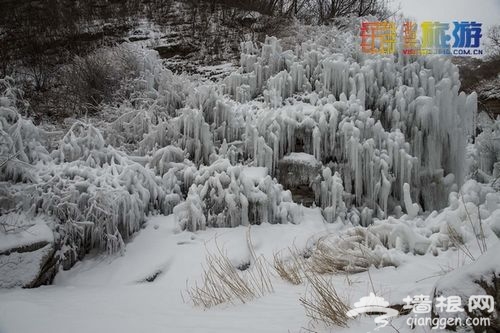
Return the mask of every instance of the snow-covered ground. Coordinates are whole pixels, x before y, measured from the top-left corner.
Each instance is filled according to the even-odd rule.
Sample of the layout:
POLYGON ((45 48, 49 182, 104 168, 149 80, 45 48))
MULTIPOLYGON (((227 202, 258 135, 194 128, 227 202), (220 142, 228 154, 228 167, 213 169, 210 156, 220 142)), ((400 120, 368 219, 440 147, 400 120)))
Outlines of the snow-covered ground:
MULTIPOLYGON (((126 255, 115 257, 100 256, 77 263, 70 271, 59 273, 53 285, 31 290, 2 290, 0 298, 0 332, 66 332, 69 326, 75 332, 233 332, 276 332, 299 328, 307 323, 298 299, 303 288, 295 288, 273 279, 276 283, 275 293, 247 304, 225 305, 209 310, 194 308, 180 293, 186 289, 186 284, 200 278, 206 251, 215 251, 216 243, 225 250, 235 263, 246 263, 250 258, 246 237, 248 229, 244 227, 215 229, 194 233, 179 230, 173 216, 150 218, 145 228, 126 246, 126 255), (162 272, 152 283, 144 280, 158 271, 162 272)), ((302 248, 313 238, 327 231, 317 208, 306 212, 303 223, 296 225, 261 225, 250 228, 255 251, 269 255, 293 244, 302 248)))
MULTIPOLYGON (((307 291, 307 283, 296 286, 283 281, 273 272, 271 277, 275 292, 244 304, 236 302, 205 309, 193 306, 186 294, 186 288, 200 279, 207 253, 216 253, 218 248, 226 252, 232 263, 239 265, 249 262, 250 256, 247 239, 249 233, 256 255, 263 255, 272 266, 272 254, 295 246, 298 250, 312 247, 317 239, 331 233, 336 234, 349 226, 325 223, 318 208, 302 208, 304 215, 300 224, 263 225, 246 227, 211 229, 196 232, 180 231, 174 215, 151 217, 143 229, 127 244, 124 256, 94 256, 79 262, 70 270, 58 273, 53 285, 32 289, 0 290, 0 333, 29 332, 92 332, 304 332, 311 330, 318 332, 369 332, 376 328, 372 315, 350 320, 347 328, 328 328, 321 324, 311 322, 299 300, 307 291), (146 279, 156 276, 150 283, 146 279)), ((424 255, 400 254, 401 263, 399 267, 371 268, 369 273, 332 275, 332 284, 350 306, 373 290, 391 304, 404 304, 403 299, 409 295, 430 295, 434 284, 442 275, 469 262, 465 255, 455 249, 440 251, 437 257, 430 253, 424 255)), ((406 325, 407 316, 394 319, 392 323, 400 332, 416 332, 406 325)), ((377 330, 381 332, 394 332, 392 326, 377 330)), ((480 251, 471 243, 470 248, 475 256, 480 251)))

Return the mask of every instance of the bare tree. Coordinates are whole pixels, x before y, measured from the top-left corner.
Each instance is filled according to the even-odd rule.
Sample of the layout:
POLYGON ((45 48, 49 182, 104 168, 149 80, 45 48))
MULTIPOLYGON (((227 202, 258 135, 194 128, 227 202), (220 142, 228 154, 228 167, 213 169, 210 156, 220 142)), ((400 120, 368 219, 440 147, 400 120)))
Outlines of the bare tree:
POLYGON ((489 47, 488 52, 488 56, 492 59, 500 59, 500 25, 494 25, 489 28, 489 29, 487 33, 487 37, 489 41, 488 45, 489 47))
POLYGON ((211 0, 227 5, 261 12, 261 13, 274 16, 293 17, 303 18, 310 17, 312 12, 316 17, 316 23, 324 23, 336 18, 352 16, 361 16, 372 15, 381 17, 388 13, 387 0, 250 0, 246 1, 240 0, 211 0))
POLYGON ((318 23, 324 23, 337 18, 353 16, 361 17, 362 16, 372 15, 383 19, 387 17, 389 12, 388 8, 387 1, 383 0, 316 0, 316 9, 318 16, 318 23))

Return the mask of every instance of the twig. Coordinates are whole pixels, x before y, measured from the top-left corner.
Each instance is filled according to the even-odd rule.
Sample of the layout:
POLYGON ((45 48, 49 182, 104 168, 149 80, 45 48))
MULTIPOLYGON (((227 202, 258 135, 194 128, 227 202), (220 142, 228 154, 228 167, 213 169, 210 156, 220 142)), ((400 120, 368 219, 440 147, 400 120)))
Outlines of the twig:
POLYGON ((478 234, 476 232, 471 218, 469 213, 462 193, 460 191, 460 196, 466 212, 467 217, 471 225, 473 233, 474 233, 479 249, 482 255, 483 253, 484 255, 484 251, 481 245, 478 234))

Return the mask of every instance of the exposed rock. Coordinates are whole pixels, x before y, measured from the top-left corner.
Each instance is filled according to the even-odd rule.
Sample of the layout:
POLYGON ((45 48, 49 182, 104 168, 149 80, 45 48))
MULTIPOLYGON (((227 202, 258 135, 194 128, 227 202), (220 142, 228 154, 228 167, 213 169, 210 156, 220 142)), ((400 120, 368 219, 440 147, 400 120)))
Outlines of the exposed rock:
POLYGON ((191 45, 187 44, 175 44, 171 45, 168 45, 158 46, 154 48, 159 54, 161 58, 170 58, 176 56, 185 57, 194 52, 199 51, 197 48, 191 45))
POLYGON ((309 186, 314 182, 320 173, 322 164, 312 155, 304 153, 291 153, 278 162, 279 176, 280 183, 286 187, 292 187, 304 185, 309 186))
POLYGON ((322 164, 312 155, 304 153, 292 153, 278 162, 278 171, 279 181, 283 186, 291 191, 294 202, 301 203, 305 206, 310 206, 315 202, 314 183, 320 181, 319 175, 320 175, 322 164))
POLYGON ((261 16, 263 15, 258 12, 254 11, 249 11, 251 12, 244 13, 238 18, 240 22, 243 26, 250 27, 254 24, 258 22, 259 18, 263 17, 261 16))

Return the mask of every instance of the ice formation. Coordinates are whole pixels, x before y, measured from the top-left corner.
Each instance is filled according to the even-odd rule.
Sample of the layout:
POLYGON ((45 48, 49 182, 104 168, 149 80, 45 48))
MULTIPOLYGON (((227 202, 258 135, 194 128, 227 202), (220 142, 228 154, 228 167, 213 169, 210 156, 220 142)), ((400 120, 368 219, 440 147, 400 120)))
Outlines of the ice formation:
POLYGON ((338 216, 345 217, 346 208, 343 199, 344 190, 340 176, 337 171, 333 176, 329 168, 325 168, 322 173, 322 179, 318 193, 320 197, 316 200, 320 202, 320 207, 323 209, 325 218, 330 223, 334 222, 338 216))
POLYGON ((239 166, 232 166, 228 159, 219 159, 208 166, 201 166, 194 176, 186 201, 175 208, 174 212, 185 227, 189 230, 198 230, 207 227, 235 227, 240 225, 259 224, 264 222, 273 223, 281 223, 296 222, 300 215, 300 207, 292 202, 290 192, 283 190, 281 186, 267 174, 263 177, 252 177, 247 167, 239 166))
MULTIPOLYGON (((256 126, 246 126, 242 139, 246 141, 247 156, 256 160, 258 165, 271 166, 270 159, 276 161, 299 149, 314 156, 341 176, 345 191, 353 197, 346 196, 347 206, 365 206, 373 210, 380 217, 391 213, 396 207, 404 205, 404 184, 408 183, 412 189, 411 196, 425 210, 439 209, 446 205, 446 196, 455 184, 461 186, 466 171, 464 167, 465 147, 473 129, 476 106, 476 94, 459 93, 458 69, 443 57, 423 57, 414 60, 406 57, 394 58, 371 58, 359 63, 338 54, 332 54, 310 44, 303 44, 294 51, 282 51, 276 38, 268 38, 260 51, 248 43, 242 44, 241 69, 224 80, 224 91, 237 101, 244 102, 237 93, 243 86, 252 97, 262 93, 265 98, 258 111, 239 106, 247 123, 253 120, 256 126)), ((270 172, 275 174, 276 162, 270 172)))
MULTIPOLYGON (((124 89, 130 98, 119 106, 106 106, 105 124, 76 121, 54 148, 43 144, 45 133, 20 116, 20 100, 10 80, 2 80, 2 93, 0 97, 1 177, 13 185, 3 192, 20 199, 20 204, 8 210, 30 210, 35 214, 43 211, 57 219, 56 230, 66 251, 60 255, 74 257, 92 248, 98 248, 112 252, 123 248, 123 240, 139 229, 147 214, 157 212, 168 214, 174 212, 183 227, 192 231, 209 227, 229 227, 267 222, 272 223, 296 222, 301 210, 292 200, 291 194, 278 183, 280 160, 301 164, 305 159, 293 161, 296 156, 307 156, 313 167, 307 175, 292 168, 290 179, 304 182, 314 190, 315 200, 327 221, 347 220, 354 224, 371 225, 375 218, 386 218, 404 208, 409 216, 415 217, 421 209, 427 211, 444 208, 448 194, 462 186, 465 179, 466 144, 473 132, 477 96, 461 93, 457 67, 444 57, 352 57, 352 50, 341 54, 319 42, 305 42, 291 50, 283 50, 279 40, 269 36, 260 48, 249 42, 243 43, 239 69, 217 83, 195 84, 162 68, 149 52, 139 80, 126 83, 124 89), (246 168, 267 169, 267 176, 257 178, 247 176, 246 168), (38 185, 23 187, 21 182, 38 185)), ((485 172, 491 173, 498 158, 491 156, 480 161, 485 172)), ((407 232, 402 229, 393 237, 396 244, 407 232)), ((421 252, 420 244, 406 244, 417 252, 421 252)))
POLYGON ((410 187, 408 183, 405 183, 403 187, 404 195, 404 200, 405 206, 407 213, 410 218, 414 218, 418 215, 419 209, 419 208, 418 204, 414 204, 411 199, 410 192, 410 187))
MULTIPOLYGON (((49 215, 57 222, 53 227, 57 237, 58 250, 57 255, 63 267, 69 267, 88 250, 97 248, 110 253, 122 250, 124 241, 140 228, 145 219, 146 214, 153 212, 171 213, 183 197, 173 167, 174 180, 163 173, 163 163, 175 163, 183 151, 172 150, 169 158, 159 158, 169 147, 158 151, 152 161, 153 168, 146 167, 124 153, 107 144, 99 129, 88 123, 76 121, 62 138, 50 154, 42 143, 53 134, 45 132, 20 116, 12 82, 7 79, 0 81, 4 86, 0 109, 0 134, 4 139, 0 144, 2 176, 1 193, 13 199, 1 207, 1 214, 10 214, 17 210, 49 215)), ((186 163, 181 172, 192 164, 186 163)))
POLYGON ((19 108, 23 109, 27 106, 23 103, 22 92, 20 89, 16 88, 14 79, 8 77, 4 79, 0 79, 0 168, 0 181, 36 181, 36 175, 33 171, 31 165, 39 162, 50 161, 49 153, 43 144, 44 138, 43 131, 35 126, 31 121, 26 119, 19 114, 19 108))
POLYGON ((497 120, 484 127, 482 132, 477 136, 477 151, 474 151, 474 156, 470 157, 477 161, 476 169, 482 174, 484 179, 490 180, 491 177, 496 178, 500 175, 500 141, 498 140, 500 137, 500 121, 497 120))

